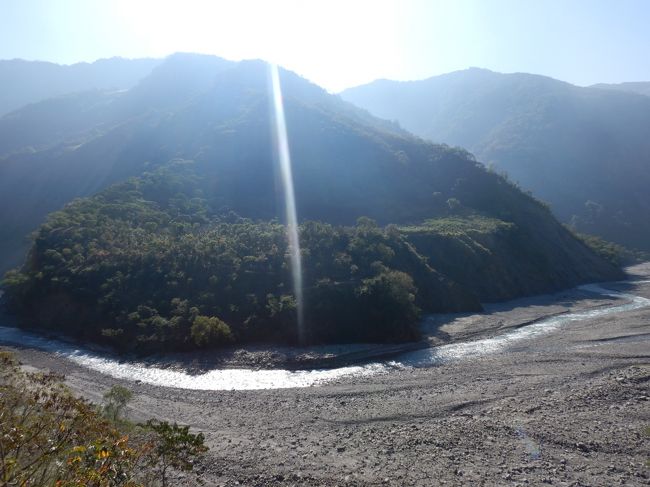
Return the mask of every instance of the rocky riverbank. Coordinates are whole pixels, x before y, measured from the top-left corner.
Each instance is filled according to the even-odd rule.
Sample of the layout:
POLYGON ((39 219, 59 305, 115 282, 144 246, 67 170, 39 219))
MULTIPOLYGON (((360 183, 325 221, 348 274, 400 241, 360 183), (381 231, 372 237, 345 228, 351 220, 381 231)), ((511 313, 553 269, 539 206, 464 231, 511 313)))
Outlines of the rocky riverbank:
MULTIPOLYGON (((33 367, 50 369, 66 374, 69 386, 95 401, 116 381, 132 389, 135 395, 129 415, 136 420, 154 416, 188 424, 204 432, 212 450, 197 468, 207 485, 423 485, 551 485, 582 486, 650 485, 647 463, 650 447, 650 310, 646 308, 574 322, 557 331, 512 344, 501 352, 424 369, 408 368, 370 377, 353 377, 312 388, 251 391, 193 391, 122 382, 78 366, 61 357, 30 349, 18 350, 21 361, 33 367)), ((521 300, 488 308, 488 313, 435 318, 442 321, 432 324, 433 339, 452 340, 495 334, 547 315, 608 304, 611 300, 570 294, 550 302, 521 300)), ((621 290, 650 298, 650 283, 613 285, 621 290)), ((650 265, 630 269, 638 280, 649 279, 650 265)), ((177 485, 192 485, 192 476, 177 479, 177 485)))

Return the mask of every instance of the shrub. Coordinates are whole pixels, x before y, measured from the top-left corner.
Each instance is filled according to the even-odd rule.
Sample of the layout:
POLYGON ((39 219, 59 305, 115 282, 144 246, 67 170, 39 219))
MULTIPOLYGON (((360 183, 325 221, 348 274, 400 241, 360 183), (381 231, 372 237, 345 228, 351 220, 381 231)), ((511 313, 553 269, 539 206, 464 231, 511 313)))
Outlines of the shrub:
POLYGON ((104 394, 103 398, 105 403, 103 409, 106 416, 113 421, 117 422, 122 418, 122 414, 125 410, 128 403, 132 398, 133 394, 129 389, 118 385, 116 385, 104 394))
POLYGON ((99 409, 90 403, 71 394, 61 382, 62 377, 50 374, 24 372, 10 352, 0 352, 0 485, 75 487, 79 486, 100 487, 116 486, 135 487, 160 484, 154 479, 158 476, 165 486, 169 468, 186 471, 192 470, 197 457, 207 451, 203 435, 190 433, 189 427, 150 420, 146 425, 135 425, 122 420, 116 422, 132 394, 128 389, 118 386, 112 388, 103 396, 107 402, 103 409, 111 413, 103 416, 99 409))
POLYGON ((150 420, 146 426, 156 433, 157 437, 157 443, 154 450, 156 454, 152 466, 156 468, 160 471, 162 483, 163 487, 167 486, 167 471, 170 467, 184 471, 189 471, 193 470, 194 462, 195 458, 208 450, 204 443, 204 438, 203 434, 193 434, 189 432, 189 427, 185 426, 180 426, 175 423, 171 424, 165 421, 161 421, 150 420))
POLYGON ((209 347, 217 344, 221 344, 232 340, 232 335, 230 327, 224 322, 217 317, 200 315, 195 318, 191 327, 191 338, 198 347, 209 347))
POLYGON ((95 486, 106 485, 135 486, 140 485, 137 476, 150 449, 146 441, 135 445, 110 422, 103 418, 91 404, 72 395, 60 382, 60 377, 52 374, 28 373, 22 371, 13 356, 5 352, 0 357, 0 452, 0 472, 2 485, 80 485, 95 486))
POLYGON ((420 311, 415 304, 415 297, 417 290, 411 277, 404 272, 391 270, 384 270, 375 277, 364 280, 359 292, 362 299, 368 302, 368 307, 376 312, 373 321, 375 327, 382 330, 383 334, 398 333, 403 335, 399 339, 411 339, 416 337, 418 331, 402 324, 407 323, 416 323, 419 317, 420 311))

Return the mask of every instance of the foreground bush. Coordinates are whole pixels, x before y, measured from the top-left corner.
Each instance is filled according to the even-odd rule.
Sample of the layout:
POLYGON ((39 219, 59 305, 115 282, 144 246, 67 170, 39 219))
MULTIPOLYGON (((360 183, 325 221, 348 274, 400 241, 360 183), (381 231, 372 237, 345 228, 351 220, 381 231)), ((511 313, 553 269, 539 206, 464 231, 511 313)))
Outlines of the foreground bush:
POLYGON ((203 436, 190 433, 188 428, 166 423, 152 423, 143 426, 131 425, 124 421, 115 422, 110 417, 118 418, 115 408, 116 400, 123 408, 129 396, 123 388, 114 388, 108 400, 111 407, 108 416, 102 415, 99 409, 85 400, 74 397, 61 382, 62 377, 51 374, 29 373, 22 370, 12 354, 0 351, 0 485, 7 486, 123 486, 127 487, 165 485, 168 468, 191 470, 196 457, 207 450, 203 443, 203 436))

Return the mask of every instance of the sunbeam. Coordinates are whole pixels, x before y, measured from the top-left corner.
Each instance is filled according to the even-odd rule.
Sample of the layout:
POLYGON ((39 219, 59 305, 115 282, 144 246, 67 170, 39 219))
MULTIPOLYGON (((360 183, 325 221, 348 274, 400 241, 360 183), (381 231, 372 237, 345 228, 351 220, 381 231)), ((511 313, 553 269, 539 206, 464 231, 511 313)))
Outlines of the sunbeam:
POLYGON ((301 344, 305 343, 303 290, 302 281, 302 267, 298 228, 297 213, 293 180, 292 168, 281 87, 277 65, 269 64, 272 92, 274 118, 275 138, 284 196, 286 224, 291 260, 291 268, 294 292, 296 300, 297 312, 298 339, 301 344))

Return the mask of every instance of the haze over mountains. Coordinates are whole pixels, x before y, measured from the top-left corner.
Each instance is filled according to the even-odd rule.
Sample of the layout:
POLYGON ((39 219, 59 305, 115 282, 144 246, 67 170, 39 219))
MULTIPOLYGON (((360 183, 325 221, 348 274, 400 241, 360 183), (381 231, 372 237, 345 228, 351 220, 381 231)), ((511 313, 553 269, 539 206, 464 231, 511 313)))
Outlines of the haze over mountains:
POLYGON ((81 91, 96 90, 118 90, 131 88, 151 71, 162 60, 154 59, 134 59, 113 58, 102 59, 92 63, 79 63, 71 65, 61 65, 48 62, 34 61, 27 61, 19 59, 7 60, 0 60, 0 116, 26 105, 53 97, 81 91))
MULTIPOLYGON (((179 54, 169 57, 131 90, 115 91, 95 90, 69 94, 29 105, 0 119, 0 219, 3 224, 0 242, 0 270, 4 271, 20 263, 29 245, 26 235, 37 227, 49 212, 60 208, 75 197, 89 195, 110 184, 141 173, 143 169, 186 153, 171 146, 177 138, 200 137, 206 128, 198 125, 210 114, 206 112, 217 101, 207 97, 206 91, 217 82, 217 76, 222 70, 235 67, 235 63, 214 56, 179 54), (170 132, 169 118, 200 93, 204 96, 195 103, 201 118, 187 120, 170 139, 161 127, 166 123, 170 132), (204 108, 196 104, 205 100, 204 108)), ((321 104, 336 106, 339 111, 379 127, 394 128, 399 133, 403 132, 392 124, 372 117, 365 112, 328 95, 313 85, 305 83, 304 97, 316 97, 321 104)), ((227 99, 226 92, 219 98, 229 104, 238 102, 227 99)))
POLYGON ((502 74, 475 68, 418 81, 402 82, 382 80, 344 91, 342 97, 380 117, 397 121, 406 129, 429 140, 464 147, 486 164, 506 173, 524 188, 551 205, 556 215, 582 232, 594 234, 631 247, 650 249, 650 239, 650 97, 626 91, 640 91, 648 84, 639 83, 597 88, 583 88, 542 76, 526 74, 502 74))
POLYGON ((648 480, 648 408, 650 313, 650 63, 644 62, 650 42, 650 0, 417 0, 183 0, 0 0, 0 469, 6 486, 368 486, 636 485, 648 480))
POLYGON ((606 83, 601 83, 592 85, 593 88, 597 88, 604 89, 620 91, 639 94, 650 96, 650 82, 625 82, 621 83, 610 84, 606 83))
MULTIPOLYGON (((39 229, 25 266, 5 280, 12 308, 26 324, 67 331, 84 338, 145 350, 173 349, 220 344, 230 340, 295 339, 295 304, 288 275, 287 246, 282 225, 283 195, 279 188, 267 65, 260 61, 229 62, 212 56, 173 55, 130 90, 118 92, 85 92, 33 104, 0 119, 1 134, 13 134, 0 140, 0 197, 3 255, 21 256, 20 239, 39 224, 46 214, 81 196, 96 196, 73 202, 39 229)), ((475 310, 485 301, 550 291, 583 282, 621 277, 621 273, 560 225, 543 205, 479 163, 467 151, 431 144, 334 96, 289 71, 280 70, 305 264, 307 319, 314 341, 413 339, 419 312, 475 310)))

